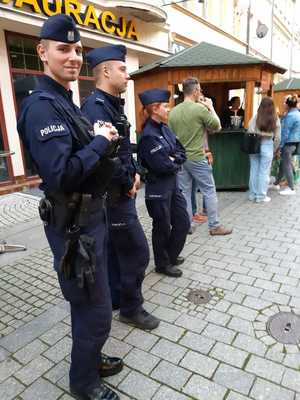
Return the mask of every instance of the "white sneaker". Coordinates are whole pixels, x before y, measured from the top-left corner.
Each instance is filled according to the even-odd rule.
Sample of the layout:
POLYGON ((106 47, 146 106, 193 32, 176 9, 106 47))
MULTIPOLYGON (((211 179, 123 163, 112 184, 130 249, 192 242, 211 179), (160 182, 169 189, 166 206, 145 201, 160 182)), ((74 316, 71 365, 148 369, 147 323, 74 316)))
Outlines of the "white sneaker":
POLYGON ((287 187, 286 188, 280 191, 279 194, 282 195, 294 195, 296 194, 296 190, 294 189, 293 191, 291 188, 287 187))
POLYGON ((267 196, 264 196, 266 197, 262 199, 258 199, 257 198, 256 203, 269 202, 271 201, 271 198, 267 196))
POLYGON ((279 191, 280 189, 280 185, 270 184, 268 187, 269 190, 275 190, 279 191))

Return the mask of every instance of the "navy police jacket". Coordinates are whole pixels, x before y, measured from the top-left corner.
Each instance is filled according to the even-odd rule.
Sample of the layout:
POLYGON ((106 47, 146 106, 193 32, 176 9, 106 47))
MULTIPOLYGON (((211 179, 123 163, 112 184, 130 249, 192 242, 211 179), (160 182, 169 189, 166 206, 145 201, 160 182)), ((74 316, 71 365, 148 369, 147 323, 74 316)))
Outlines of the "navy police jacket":
MULTIPOLYGON (((97 88, 96 88, 94 92, 86 99, 81 108, 81 109, 84 114, 93 125, 96 122, 110 122, 116 126, 117 122, 120 122, 120 116, 123 115, 126 119, 123 109, 123 101, 121 98, 113 96, 97 88)), ((121 193, 125 195, 132 188, 136 171, 132 155, 130 140, 129 136, 122 139, 117 155, 121 161, 122 167, 118 169, 112 180, 112 184, 119 185, 121 186, 121 193)))
POLYGON ((177 187, 177 180, 176 175, 181 166, 186 160, 185 150, 175 135, 166 124, 157 122, 150 118, 149 118, 144 126, 138 146, 138 157, 143 167, 147 169, 146 184, 146 199, 164 198, 167 193, 177 187), (175 160, 173 161, 169 158, 171 157, 175 160))
POLYGON ((32 158, 37 167, 39 175, 42 179, 41 189, 47 192, 61 192, 65 193, 77 191, 84 193, 97 194, 95 179, 92 173, 96 165, 104 154, 109 144, 109 140, 102 136, 95 136, 89 144, 83 147, 76 139, 76 126, 61 109, 60 104, 71 113, 83 118, 83 116, 79 108, 75 106, 72 100, 72 92, 67 90, 53 79, 44 75, 39 81, 38 89, 23 101, 21 112, 18 122, 18 132, 24 144, 29 151, 32 158))

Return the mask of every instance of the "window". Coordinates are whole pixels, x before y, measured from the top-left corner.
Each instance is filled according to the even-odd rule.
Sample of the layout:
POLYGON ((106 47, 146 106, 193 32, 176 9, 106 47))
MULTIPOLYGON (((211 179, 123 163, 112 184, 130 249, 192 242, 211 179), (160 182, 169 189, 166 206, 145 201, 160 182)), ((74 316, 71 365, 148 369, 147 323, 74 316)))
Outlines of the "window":
MULTIPOLYGON (((10 62, 11 71, 16 107, 16 112, 17 116, 22 101, 36 86, 38 76, 42 74, 43 68, 36 51, 36 47, 39 39, 17 34, 7 33, 7 44, 10 62)), ((28 177, 37 175, 37 171, 27 150, 23 147, 23 153, 25 173, 28 177)))
POLYGON ((91 49, 84 48, 83 57, 83 63, 80 74, 78 82, 79 88, 80 100, 81 104, 84 102, 85 98, 89 96, 94 89, 94 79, 93 74, 91 69, 88 65, 86 58, 86 53, 91 49))

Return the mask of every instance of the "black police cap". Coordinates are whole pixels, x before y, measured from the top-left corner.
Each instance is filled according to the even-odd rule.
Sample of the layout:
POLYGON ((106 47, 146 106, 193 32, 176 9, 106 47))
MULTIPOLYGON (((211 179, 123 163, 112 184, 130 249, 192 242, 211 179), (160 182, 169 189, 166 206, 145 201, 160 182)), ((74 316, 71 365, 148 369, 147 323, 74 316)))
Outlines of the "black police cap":
POLYGON ((87 53, 87 60, 89 63, 91 68, 93 68, 97 65, 105 61, 116 60, 125 62, 126 52, 126 47, 123 45, 108 45, 110 46, 106 46, 94 49, 87 53))
POLYGON ((142 104, 145 106, 146 105, 154 103, 165 103, 169 102, 170 95, 170 91, 162 89, 155 88, 153 89, 145 90, 138 95, 142 104))
POLYGON ((67 43, 75 43, 80 41, 80 33, 76 26, 75 22, 71 17, 64 14, 56 14, 56 15, 49 17, 45 22, 42 27, 40 35, 40 39, 45 39, 57 41, 67 43))

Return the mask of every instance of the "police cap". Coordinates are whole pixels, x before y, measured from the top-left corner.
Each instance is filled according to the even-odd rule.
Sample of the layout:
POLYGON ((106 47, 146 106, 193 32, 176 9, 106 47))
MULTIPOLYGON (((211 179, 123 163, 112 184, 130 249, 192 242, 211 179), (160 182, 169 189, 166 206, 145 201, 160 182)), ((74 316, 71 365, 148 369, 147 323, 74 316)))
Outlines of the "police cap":
POLYGON ((151 89, 143 91, 144 92, 139 93, 139 97, 142 104, 145 106, 149 104, 156 103, 165 103, 169 102, 170 92, 171 91, 155 88, 151 89))
POLYGON ((105 61, 116 60, 125 62, 126 51, 126 47, 123 45, 109 45, 111 46, 107 46, 94 49, 87 53, 87 59, 89 63, 91 68, 95 67, 99 64, 105 61))
POLYGON ((68 16, 64 14, 56 14, 56 15, 49 17, 45 22, 42 27, 40 35, 40 39, 45 39, 57 41, 67 43, 75 43, 80 41, 80 34, 72 17, 68 16))

